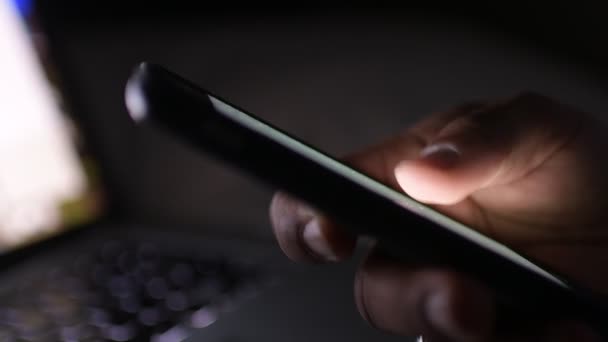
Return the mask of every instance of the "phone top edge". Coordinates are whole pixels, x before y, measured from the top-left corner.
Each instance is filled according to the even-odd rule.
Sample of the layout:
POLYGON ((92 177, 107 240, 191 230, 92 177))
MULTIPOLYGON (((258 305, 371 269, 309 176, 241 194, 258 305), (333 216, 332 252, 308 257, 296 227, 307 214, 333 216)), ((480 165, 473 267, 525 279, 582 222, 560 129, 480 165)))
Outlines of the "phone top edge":
POLYGON ((126 83, 124 94, 124 100, 128 114, 129 114, 133 122, 139 123, 145 120, 148 114, 148 108, 146 98, 142 88, 142 83, 141 79, 142 75, 139 71, 134 71, 126 83))

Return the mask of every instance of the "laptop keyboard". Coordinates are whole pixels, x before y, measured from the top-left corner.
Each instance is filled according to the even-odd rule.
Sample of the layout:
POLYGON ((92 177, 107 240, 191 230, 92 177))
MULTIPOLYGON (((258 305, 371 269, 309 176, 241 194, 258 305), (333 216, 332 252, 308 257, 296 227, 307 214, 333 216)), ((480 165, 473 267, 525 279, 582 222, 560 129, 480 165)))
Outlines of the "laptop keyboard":
POLYGON ((96 251, 76 258, 68 267, 50 270, 43 274, 24 279, 22 285, 0 294, 0 341, 132 341, 175 342, 185 340, 193 331, 207 326, 215 321, 222 312, 229 310, 245 296, 250 296, 262 289, 270 278, 261 269, 261 265, 249 265, 243 261, 238 262, 219 256, 203 256, 181 255, 175 252, 169 253, 150 243, 120 242, 111 242, 96 251))

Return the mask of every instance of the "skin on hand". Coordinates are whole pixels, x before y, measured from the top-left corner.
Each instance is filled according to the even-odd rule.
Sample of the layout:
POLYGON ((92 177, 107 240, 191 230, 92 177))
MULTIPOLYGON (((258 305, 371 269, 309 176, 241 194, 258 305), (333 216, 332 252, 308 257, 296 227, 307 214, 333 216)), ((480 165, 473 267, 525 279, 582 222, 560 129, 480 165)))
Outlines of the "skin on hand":
MULTIPOLYGON (((586 286, 608 295, 608 272, 603 272, 608 262, 608 237, 607 216, 608 163, 604 157, 608 144, 608 128, 591 116, 566 105, 536 94, 526 93, 511 98, 490 102, 466 104, 430 116, 398 135, 345 158, 346 163, 468 225, 524 254, 535 258, 586 286)), ((580 322, 554 322, 533 324, 515 336, 496 336, 493 293, 476 281, 450 270, 423 268, 390 261, 372 249, 360 267, 355 282, 355 298, 362 317, 378 329, 410 336, 423 334, 426 341, 597 341, 597 336, 580 322)), ((351 257, 356 241, 325 216, 299 200, 279 191, 274 197, 270 207, 270 217, 279 245, 289 258, 304 262, 337 262, 351 257)))

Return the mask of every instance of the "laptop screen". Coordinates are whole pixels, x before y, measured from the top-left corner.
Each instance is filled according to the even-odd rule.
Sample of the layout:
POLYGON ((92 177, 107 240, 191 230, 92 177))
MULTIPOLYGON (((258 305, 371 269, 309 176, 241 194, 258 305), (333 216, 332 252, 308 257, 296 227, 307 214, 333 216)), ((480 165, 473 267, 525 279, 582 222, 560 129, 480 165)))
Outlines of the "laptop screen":
POLYGON ((95 164, 88 154, 77 126, 62 108, 61 96, 53 79, 53 68, 44 57, 43 43, 27 13, 28 7, 25 1, 0 0, 0 89, 0 254, 60 233, 96 217, 101 210, 101 197, 96 187, 95 164))

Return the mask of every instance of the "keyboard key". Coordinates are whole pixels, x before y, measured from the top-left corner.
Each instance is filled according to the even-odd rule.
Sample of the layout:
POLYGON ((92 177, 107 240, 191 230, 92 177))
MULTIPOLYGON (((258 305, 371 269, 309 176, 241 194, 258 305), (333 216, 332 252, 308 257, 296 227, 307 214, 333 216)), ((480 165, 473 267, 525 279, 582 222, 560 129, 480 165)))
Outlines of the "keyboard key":
POLYGON ((138 295, 132 295, 121 298, 120 299, 120 309, 125 312, 133 314, 136 314, 140 310, 142 306, 142 302, 138 295))
POLYGON ((184 263, 179 263, 174 265, 169 274, 169 277, 173 285, 179 288, 191 286, 194 282, 194 270, 192 266, 188 264, 184 263))
POLYGON ((113 272, 111 264, 93 264, 90 270, 90 278, 94 284, 98 285, 103 286, 107 283, 113 272))
POLYGON ((167 295, 165 303, 167 308, 173 311, 182 311, 186 310, 189 306, 189 301, 184 292, 174 291, 167 295))
POLYGON ((112 296, 119 298, 123 298, 135 295, 136 287, 131 277, 122 275, 112 276, 108 281, 107 286, 112 296))
POLYGON ((44 293, 40 295, 40 305, 42 311, 49 315, 55 323, 63 325, 68 324, 74 324, 82 319, 82 309, 81 302, 69 297, 64 294, 55 292, 56 293, 44 293))
POLYGON ((194 263, 195 269, 199 275, 211 277, 220 273, 222 266, 222 260, 198 260, 194 263))
POLYGON ((149 281, 146 285, 146 291, 149 296, 155 299, 160 300, 164 299, 169 291, 167 283, 164 279, 159 277, 155 277, 149 281))
POLYGON ((20 338, 29 341, 35 340, 48 341, 52 341, 54 336, 53 333, 55 332, 53 323, 49 318, 49 317, 40 312, 35 309, 29 308, 20 308, 12 311, 8 316, 9 320, 8 324, 13 327, 14 330, 20 338))
POLYGON ((89 313, 88 322, 94 326, 101 328, 107 327, 111 324, 113 320, 111 315, 108 311, 101 308, 89 308, 89 313))
POLYGON ((162 322, 166 321, 168 317, 167 312, 163 308, 159 306, 153 307, 147 307, 142 309, 138 314, 138 319, 141 324, 148 327, 155 326, 162 322))
POLYGON ((60 328, 59 333, 60 338, 64 341, 80 341, 84 339, 90 339, 96 337, 100 337, 99 330, 95 327, 88 324, 83 323, 78 325, 66 326, 60 328))
POLYGON ((117 259, 116 264, 121 273, 128 274, 132 272, 136 269, 138 262, 136 255, 134 250, 123 250, 119 255, 117 259))
POLYGON ((137 336, 139 328, 138 325, 131 321, 123 324, 119 324, 113 325, 108 326, 103 329, 103 336, 111 341, 115 341, 120 342, 133 340, 137 336))

